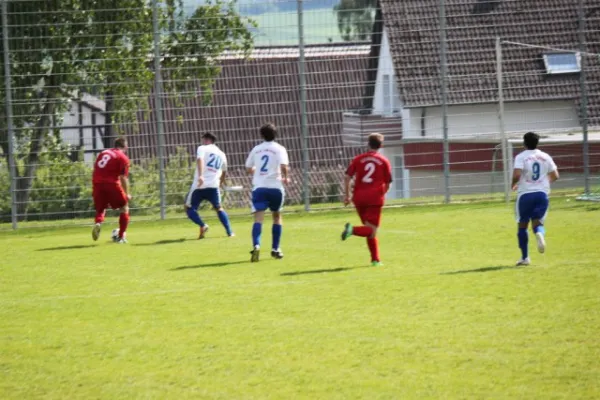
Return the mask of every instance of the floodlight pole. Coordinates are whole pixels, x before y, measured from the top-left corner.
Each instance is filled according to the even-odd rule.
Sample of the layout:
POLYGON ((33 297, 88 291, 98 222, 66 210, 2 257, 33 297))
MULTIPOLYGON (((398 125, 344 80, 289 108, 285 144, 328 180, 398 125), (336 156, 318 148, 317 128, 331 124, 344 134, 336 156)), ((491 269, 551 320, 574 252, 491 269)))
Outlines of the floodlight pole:
POLYGON ((310 211, 310 204, 309 165, 308 138, 307 105, 306 83, 305 68, 304 31, 303 0, 297 0, 298 27, 299 47, 299 60, 298 64, 300 93, 300 110, 302 141, 302 170, 303 174, 302 183, 302 189, 305 211, 310 211))
POLYGON ((157 137, 157 152, 159 164, 159 177, 160 199, 160 217, 163 221, 166 217, 166 185, 165 162, 165 154, 164 156, 165 147, 163 113, 163 105, 162 101, 163 91, 162 73, 160 55, 160 31, 157 0, 152 0, 153 39, 154 51, 154 63, 155 85, 154 94, 157 137))
POLYGON ((12 229, 18 229, 17 215, 16 176, 16 167, 14 153, 14 125, 12 107, 12 98, 11 75, 8 33, 7 2, 3 0, 1 11, 2 31, 4 55, 3 59, 4 63, 5 81, 5 111, 7 119, 7 126, 8 156, 10 179, 11 205, 11 211, 12 229))
POLYGON ((586 25, 584 10, 583 0, 579 0, 578 9, 578 37, 580 53, 580 75, 579 79, 580 89, 580 111, 583 136, 583 146, 582 150, 583 154, 584 184, 584 194, 589 196, 590 192, 589 150, 588 127, 588 97, 586 83, 586 39, 585 35, 586 25))
POLYGON ((500 37, 496 37, 496 66, 498 90, 498 112, 499 128, 501 136, 502 157, 503 163, 504 200, 507 204, 510 200, 510 167, 509 169, 510 162, 508 154, 508 144, 504 121, 504 104, 503 81, 502 58, 502 43, 500 37))
POLYGON ((439 6, 440 14, 440 18, 439 22, 440 26, 440 61, 441 67, 440 71, 442 119, 443 147, 443 167, 444 175, 445 197, 445 203, 450 203, 451 199, 450 186, 450 170, 449 149, 448 126, 448 110, 447 79, 448 68, 447 55, 447 43, 446 20, 445 0, 440 0, 439 6))

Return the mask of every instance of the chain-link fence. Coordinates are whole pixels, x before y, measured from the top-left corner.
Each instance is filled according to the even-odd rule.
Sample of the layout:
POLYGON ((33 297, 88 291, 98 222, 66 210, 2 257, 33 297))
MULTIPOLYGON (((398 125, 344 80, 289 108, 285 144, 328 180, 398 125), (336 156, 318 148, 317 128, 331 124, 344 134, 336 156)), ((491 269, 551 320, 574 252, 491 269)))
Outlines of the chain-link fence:
POLYGON ((4 228, 38 220, 84 222, 92 217, 91 168, 96 155, 121 135, 128 137, 132 187, 132 214, 138 218, 183 217, 183 203, 193 175, 195 149, 203 132, 212 132, 229 158, 229 184, 244 186, 245 192, 228 194, 224 205, 247 213, 251 181, 242 167, 247 153, 259 142, 258 129, 264 122, 274 122, 291 157, 292 181, 287 190, 288 209, 310 209, 340 206, 344 169, 352 157, 363 150, 367 134, 380 131, 386 135, 384 153, 392 163, 395 181, 388 195, 389 203, 448 201, 485 198, 508 199, 511 164, 520 147, 522 133, 532 130, 542 134, 541 148, 553 155, 564 177, 555 186, 576 193, 595 193, 600 183, 600 7, 595 1, 542 0, 528 3, 518 0, 382 0, 280 1, 106 0, 3 0, 2 5, 2 57, 0 145, 0 219, 4 228))

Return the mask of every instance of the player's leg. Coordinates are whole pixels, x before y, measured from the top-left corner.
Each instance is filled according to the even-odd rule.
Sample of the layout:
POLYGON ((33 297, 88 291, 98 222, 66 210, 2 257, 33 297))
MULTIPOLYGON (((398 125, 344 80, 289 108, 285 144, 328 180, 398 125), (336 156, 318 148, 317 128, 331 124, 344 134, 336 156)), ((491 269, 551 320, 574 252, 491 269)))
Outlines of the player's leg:
POLYGON ((371 236, 373 233, 372 227, 365 225, 364 214, 366 213, 367 207, 363 206, 357 205, 355 207, 363 225, 357 226, 353 226, 349 223, 346 223, 343 231, 341 237, 342 240, 346 240, 350 236, 355 235, 353 236, 367 237, 371 236))
POLYGON ((93 189, 93 194, 92 194, 95 210, 95 222, 94 226, 92 230, 92 237, 94 241, 98 240, 101 232, 101 225, 104 221, 105 217, 105 211, 108 205, 106 194, 102 187, 94 184, 93 189))
POLYGON ((200 231, 199 235, 199 239, 202 239, 207 230, 207 226, 201 218, 197 210, 202 200, 202 193, 201 189, 192 189, 188 194, 185 205, 186 207, 186 213, 189 219, 197 225, 199 226, 200 231))
POLYGON ((258 188, 252 191, 252 210, 254 217, 254 221, 252 229, 252 239, 251 262, 259 262, 260 247, 262 230, 262 225, 264 221, 264 213, 268 206, 268 204, 264 188, 258 188))
POLYGON ((230 237, 235 236, 231 228, 229 219, 228 215, 221 205, 221 198, 219 190, 216 188, 211 188, 211 192, 209 201, 213 207, 216 212, 219 219, 221 223, 225 229, 228 236, 230 237))
POLYGON ((547 213, 549 205, 549 202, 547 194, 543 192, 535 193, 536 197, 535 205, 532 214, 532 229, 536 237, 537 246, 539 253, 544 253, 546 248, 545 231, 544 223, 547 213))
POLYGON ((130 220, 129 208, 127 196, 122 188, 119 186, 114 188, 111 195, 111 204, 113 208, 120 210, 119 223, 119 228, 118 243, 127 243, 126 237, 126 233, 130 220))
POLYGON ((282 216, 281 211, 283 207, 284 199, 284 192, 277 189, 271 189, 271 192, 269 196, 269 208, 272 212, 273 219, 272 232, 272 244, 271 257, 278 259, 282 259, 284 256, 280 247, 280 243, 283 229, 282 222, 282 216))
POLYGON ((364 214, 364 225, 372 229, 372 234, 366 238, 367 243, 371 256, 371 261, 373 266, 380 266, 382 265, 380 257, 379 248, 378 238, 376 236, 378 228, 380 224, 381 215, 382 207, 378 206, 372 206, 368 207, 364 214))
POLYGON ((519 247, 521 251, 521 259, 517 262, 517 266, 526 265, 530 265, 530 260, 528 254, 528 234, 527 230, 531 216, 531 198, 530 194, 522 194, 517 199, 515 207, 516 211, 516 217, 518 224, 518 231, 517 235, 519 247))

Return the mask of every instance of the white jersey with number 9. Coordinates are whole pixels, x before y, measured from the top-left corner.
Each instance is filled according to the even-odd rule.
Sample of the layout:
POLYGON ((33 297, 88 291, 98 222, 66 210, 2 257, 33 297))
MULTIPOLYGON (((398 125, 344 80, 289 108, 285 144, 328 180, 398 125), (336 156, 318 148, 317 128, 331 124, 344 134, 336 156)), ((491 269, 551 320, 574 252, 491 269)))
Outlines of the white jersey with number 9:
POLYGON ((518 169, 522 170, 521 177, 518 186, 518 194, 537 192, 544 192, 548 194, 550 191, 550 183, 548 174, 556 170, 557 168, 551 156, 544 152, 537 149, 535 150, 525 150, 516 156, 514 164, 514 169, 518 169))

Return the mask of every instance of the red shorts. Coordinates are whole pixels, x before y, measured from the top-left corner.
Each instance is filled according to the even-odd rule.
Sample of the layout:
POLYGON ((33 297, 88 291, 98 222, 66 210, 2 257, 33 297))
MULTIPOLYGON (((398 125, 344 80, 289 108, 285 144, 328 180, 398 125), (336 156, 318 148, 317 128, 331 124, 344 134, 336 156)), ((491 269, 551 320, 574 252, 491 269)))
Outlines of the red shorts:
POLYGON ((116 183, 97 183, 93 185, 93 198, 96 212, 103 212, 106 208, 118 209, 127 205, 128 200, 126 195, 120 184, 116 183))
POLYGON ((379 228, 381 218, 382 210, 382 206, 364 206, 356 205, 355 207, 363 225, 366 221, 367 222, 379 228))

